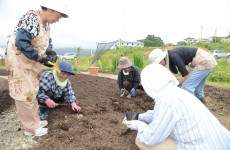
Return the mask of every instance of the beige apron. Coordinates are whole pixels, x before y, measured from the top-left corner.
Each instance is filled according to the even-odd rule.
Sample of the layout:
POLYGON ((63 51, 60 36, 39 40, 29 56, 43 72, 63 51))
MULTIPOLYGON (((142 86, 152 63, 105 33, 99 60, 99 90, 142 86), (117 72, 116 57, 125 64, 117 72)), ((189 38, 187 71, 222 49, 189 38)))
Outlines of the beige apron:
MULTIPOLYGON (((8 72, 8 77, 10 96, 14 99, 20 101, 35 101, 38 90, 38 83, 40 75, 42 71, 42 65, 38 62, 28 59, 24 54, 19 51, 15 45, 15 38, 16 38, 15 34, 14 34, 10 36, 7 47, 6 64, 8 72)), ((47 32, 41 23, 40 24, 40 30, 39 34, 36 38, 32 39, 31 46, 38 52, 40 56, 43 56, 49 44, 49 37, 50 35, 48 30, 47 32)))
POLYGON ((216 66, 217 64, 217 63, 214 57, 208 52, 202 49, 198 48, 197 52, 190 65, 190 67, 194 70, 207 70, 212 68, 216 66))

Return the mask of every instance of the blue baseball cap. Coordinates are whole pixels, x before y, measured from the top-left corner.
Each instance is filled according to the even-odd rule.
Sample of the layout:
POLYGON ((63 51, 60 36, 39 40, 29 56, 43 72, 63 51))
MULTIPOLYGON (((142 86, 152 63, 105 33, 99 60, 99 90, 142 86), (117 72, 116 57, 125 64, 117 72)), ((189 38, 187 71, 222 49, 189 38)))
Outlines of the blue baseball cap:
POLYGON ((66 62, 61 62, 59 65, 59 69, 63 72, 67 73, 71 75, 75 75, 76 74, 72 72, 72 65, 70 63, 66 62))

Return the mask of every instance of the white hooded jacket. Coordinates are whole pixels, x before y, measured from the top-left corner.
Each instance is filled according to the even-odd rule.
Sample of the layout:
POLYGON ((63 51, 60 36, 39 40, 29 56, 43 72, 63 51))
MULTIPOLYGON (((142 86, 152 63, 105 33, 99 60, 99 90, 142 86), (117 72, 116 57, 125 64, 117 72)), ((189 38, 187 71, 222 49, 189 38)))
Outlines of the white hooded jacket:
POLYGON ((138 132, 137 137, 139 138, 140 142, 150 147, 162 142, 168 137, 171 137, 177 143, 178 149, 183 150, 225 150, 230 149, 230 132, 224 127, 220 123, 214 115, 194 96, 188 92, 178 87, 177 88, 178 83, 177 79, 164 67, 158 64, 151 64, 144 68, 141 74, 141 78, 143 87, 147 94, 155 100, 154 110, 150 110, 145 113, 139 115, 139 120, 147 123, 148 125, 138 127, 138 132))

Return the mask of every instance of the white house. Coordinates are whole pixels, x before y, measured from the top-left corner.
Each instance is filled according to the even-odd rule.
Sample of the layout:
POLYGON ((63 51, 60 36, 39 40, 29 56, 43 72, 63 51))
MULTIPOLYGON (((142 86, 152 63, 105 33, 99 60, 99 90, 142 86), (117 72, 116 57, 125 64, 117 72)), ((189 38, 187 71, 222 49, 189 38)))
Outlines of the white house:
MULTIPOLYGON (((216 38, 220 38, 220 42, 223 43, 230 43, 230 37, 218 37, 216 38)), ((216 36, 212 36, 208 38, 210 41, 214 41, 213 40, 215 37, 216 36)))
POLYGON ((196 43, 198 41, 194 38, 189 37, 183 40, 185 41, 185 42, 189 44, 194 43, 196 43))
POLYGON ((144 43, 142 42, 137 41, 135 42, 130 42, 124 41, 120 39, 121 40, 119 40, 110 48, 113 49, 124 47, 144 47, 144 43))

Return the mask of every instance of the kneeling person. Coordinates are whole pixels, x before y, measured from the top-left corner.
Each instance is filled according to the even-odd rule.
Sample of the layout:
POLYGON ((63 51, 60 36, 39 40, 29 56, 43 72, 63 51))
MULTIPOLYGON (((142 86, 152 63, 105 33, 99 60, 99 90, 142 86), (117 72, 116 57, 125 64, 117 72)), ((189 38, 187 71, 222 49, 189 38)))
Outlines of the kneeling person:
POLYGON ((121 95, 122 98, 125 92, 125 88, 129 93, 129 95, 128 93, 127 98, 135 97, 136 89, 144 90, 141 84, 140 75, 139 69, 137 67, 133 66, 131 62, 129 61, 128 57, 121 57, 119 61, 119 63, 118 67, 120 70, 119 74, 118 75, 118 79, 117 81, 121 95))
POLYGON ((68 101, 71 106, 73 111, 78 111, 78 113, 81 109, 82 108, 77 105, 77 100, 75 96, 74 92, 72 89, 71 83, 68 79, 69 75, 74 75, 76 74, 72 72, 72 67, 70 63, 66 62, 61 62, 58 67, 59 67, 59 70, 57 70, 47 71, 42 74, 39 81, 39 90, 37 96, 37 98, 39 106, 39 115, 41 120, 46 120, 48 116, 48 112, 49 108, 53 108, 57 106, 59 102, 60 103, 65 102, 63 101, 68 101))

